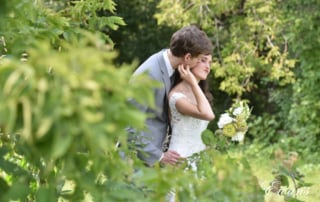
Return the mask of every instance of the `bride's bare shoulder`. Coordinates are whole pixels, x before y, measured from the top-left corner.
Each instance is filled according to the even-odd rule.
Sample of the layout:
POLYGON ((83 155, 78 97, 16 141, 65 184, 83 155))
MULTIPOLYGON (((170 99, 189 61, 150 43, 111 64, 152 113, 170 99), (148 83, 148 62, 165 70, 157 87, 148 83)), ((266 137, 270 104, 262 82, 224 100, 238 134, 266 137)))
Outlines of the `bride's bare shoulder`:
POLYGON ((169 97, 170 97, 174 94, 177 93, 181 93, 182 91, 181 85, 177 84, 179 85, 176 86, 172 89, 171 90, 169 93, 169 97))

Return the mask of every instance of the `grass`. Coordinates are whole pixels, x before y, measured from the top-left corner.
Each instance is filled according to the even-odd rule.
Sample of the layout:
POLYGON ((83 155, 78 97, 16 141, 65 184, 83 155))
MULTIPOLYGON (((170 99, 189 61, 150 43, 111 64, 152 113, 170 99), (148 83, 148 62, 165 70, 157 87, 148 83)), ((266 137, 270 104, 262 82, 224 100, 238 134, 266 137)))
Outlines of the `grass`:
MULTIPOLYGON (((270 157, 270 155, 264 155, 258 154, 260 155, 256 155, 248 157, 252 170, 254 174, 258 178, 260 186, 264 189, 265 193, 265 202, 285 202, 284 196, 271 192, 270 191, 270 183, 273 179, 272 171, 275 165, 274 161, 270 157)), ((303 162, 299 161, 297 168, 300 173, 304 174, 304 181, 313 184, 309 187, 303 187, 298 190, 296 199, 307 202, 313 202, 320 201, 320 164, 304 164, 303 162)), ((287 193, 293 193, 294 188, 293 183, 290 179, 289 181, 290 185, 287 187, 282 186, 281 189, 287 193)))

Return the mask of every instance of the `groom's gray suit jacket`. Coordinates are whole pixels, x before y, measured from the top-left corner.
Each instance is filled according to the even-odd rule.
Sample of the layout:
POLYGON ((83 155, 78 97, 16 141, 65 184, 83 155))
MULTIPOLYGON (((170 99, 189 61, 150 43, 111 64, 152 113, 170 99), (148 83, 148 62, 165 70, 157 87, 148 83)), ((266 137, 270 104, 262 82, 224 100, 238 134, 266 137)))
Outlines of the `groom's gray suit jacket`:
POLYGON ((140 131, 136 134, 135 140, 136 145, 139 149, 138 150, 138 157, 144 161, 150 166, 151 166, 157 161, 161 158, 162 152, 163 143, 166 137, 168 126, 168 105, 167 98, 171 85, 170 80, 163 55, 164 50, 162 50, 148 58, 146 61, 137 68, 133 75, 134 76, 145 73, 151 78, 163 84, 163 86, 159 88, 154 89, 154 93, 155 103, 156 109, 152 109, 146 106, 142 110, 147 113, 152 113, 152 117, 146 118, 146 130, 140 131))

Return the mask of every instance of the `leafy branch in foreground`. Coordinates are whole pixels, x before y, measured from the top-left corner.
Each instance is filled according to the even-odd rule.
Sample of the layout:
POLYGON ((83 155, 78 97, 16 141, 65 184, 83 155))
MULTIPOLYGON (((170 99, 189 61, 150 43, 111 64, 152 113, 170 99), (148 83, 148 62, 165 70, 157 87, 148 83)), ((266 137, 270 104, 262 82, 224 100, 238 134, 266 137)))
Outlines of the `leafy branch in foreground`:
POLYGON ((297 162, 298 158, 298 154, 295 152, 289 152, 288 154, 284 154, 282 150, 276 150, 275 155, 276 166, 272 172, 274 179, 270 183, 270 187, 268 191, 284 196, 285 200, 289 200, 291 202, 297 202, 301 201, 297 199, 297 196, 303 192, 303 188, 310 187, 312 184, 304 181, 304 176, 296 167, 297 162), (290 187, 290 183, 293 187, 293 191, 290 187), (287 187, 287 190, 284 190, 283 187, 287 187))

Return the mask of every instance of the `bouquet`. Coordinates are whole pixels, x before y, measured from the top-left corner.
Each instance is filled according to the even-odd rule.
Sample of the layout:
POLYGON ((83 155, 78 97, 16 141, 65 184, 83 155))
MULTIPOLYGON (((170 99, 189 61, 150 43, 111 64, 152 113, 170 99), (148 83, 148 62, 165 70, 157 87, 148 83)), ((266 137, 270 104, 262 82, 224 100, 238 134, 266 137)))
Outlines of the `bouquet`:
POLYGON ((220 116, 220 118, 218 122, 218 126, 221 133, 226 136, 231 138, 232 142, 233 141, 243 142, 245 134, 248 130, 247 121, 251 113, 251 111, 248 105, 243 101, 236 101, 228 110, 220 116))

